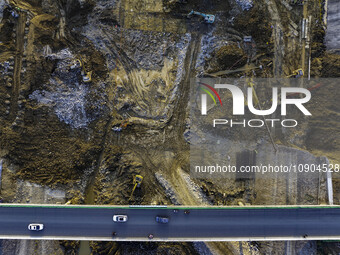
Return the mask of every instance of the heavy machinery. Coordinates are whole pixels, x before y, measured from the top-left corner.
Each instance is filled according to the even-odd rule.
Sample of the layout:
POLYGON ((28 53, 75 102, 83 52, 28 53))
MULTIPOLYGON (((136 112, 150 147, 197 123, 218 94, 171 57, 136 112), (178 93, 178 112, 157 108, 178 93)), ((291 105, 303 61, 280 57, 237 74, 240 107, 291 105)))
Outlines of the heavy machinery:
POLYGON ((83 63, 80 59, 76 59, 72 65, 70 67, 71 70, 81 68, 81 72, 83 83, 84 81, 86 83, 91 82, 92 78, 92 71, 88 72, 87 72, 85 67, 83 63))
POLYGON ((252 36, 244 36, 243 39, 244 43, 252 43, 252 36))
POLYGON ((200 16, 204 18, 204 22, 207 23, 211 24, 214 23, 215 19, 215 15, 210 14, 206 14, 198 12, 192 10, 187 16, 189 18, 190 18, 194 15, 196 15, 200 16))
POLYGON ((143 177, 140 175, 135 175, 134 178, 133 182, 134 186, 131 193, 129 200, 130 202, 131 198, 132 200, 133 194, 136 188, 140 188, 141 184, 143 180, 143 177))
POLYGON ((81 68, 82 67, 82 63, 81 60, 77 59, 76 59, 70 67, 70 69, 74 70, 73 69, 81 68))
POLYGON ((120 132, 124 129, 129 125, 130 125, 130 122, 128 120, 124 120, 120 125, 116 125, 111 129, 115 132, 120 132))
POLYGON ((287 78, 294 77, 292 78, 296 78, 303 77, 304 73, 302 69, 298 69, 294 71, 293 72, 291 75, 287 76, 287 78))
POLYGON ((88 72, 84 73, 86 72, 82 72, 83 82, 87 83, 92 81, 92 71, 88 72))

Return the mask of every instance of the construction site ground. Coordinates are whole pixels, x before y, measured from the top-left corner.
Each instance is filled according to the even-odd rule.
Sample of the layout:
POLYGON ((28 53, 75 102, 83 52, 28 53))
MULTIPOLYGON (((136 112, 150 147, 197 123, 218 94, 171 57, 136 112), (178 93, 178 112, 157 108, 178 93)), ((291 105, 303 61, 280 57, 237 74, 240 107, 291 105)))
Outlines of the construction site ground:
MULTIPOLYGON (((3 161, 2 165, 1 200, 10 203, 44 203, 136 205, 259 205, 328 204, 326 174, 316 179, 301 179, 297 175, 287 179, 195 179, 190 176, 190 138, 198 129, 190 120, 190 79, 197 77, 212 77, 285 78, 299 68, 303 69, 306 78, 340 78, 340 54, 327 50, 324 41, 326 31, 325 16, 325 1, 310 0, 303 6, 290 4, 285 0, 239 0, 219 1, 197 0, 179 1, 157 0, 75 0, 67 1, 55 0, 0 0, 1 21, 0 26, 0 157, 3 161), (186 18, 191 10, 215 15, 215 24, 206 24, 198 17, 186 18), (310 19, 308 39, 301 38, 302 18, 310 19), (143 183, 132 194, 134 175, 143 175, 143 183), (84 82, 83 69, 92 73, 92 81, 84 82), (253 43, 249 45, 243 41, 244 36, 252 36, 253 43), (79 59, 84 67, 70 68, 79 59)), ((321 254, 337 254, 339 248, 335 244, 312 241, 284 242, 159 243, 3 241, 0 245, 4 254, 35 254, 38 248, 46 254, 321 254)), ((313 100, 305 106, 311 109, 313 114, 309 119, 296 113, 299 125, 295 130, 271 129, 270 133, 276 145, 287 148, 288 154, 295 157, 301 153, 311 160, 324 155, 333 164, 340 164, 339 114, 339 91, 335 82, 311 90, 313 100)), ((273 147, 267 131, 264 127, 253 132, 228 130, 226 140, 235 146, 230 149, 231 162, 235 162, 237 154, 243 150, 255 150, 259 145, 269 150, 273 147)), ((340 173, 333 175, 334 204, 340 204, 340 173)), ((269 98, 259 98, 267 103, 269 98)))

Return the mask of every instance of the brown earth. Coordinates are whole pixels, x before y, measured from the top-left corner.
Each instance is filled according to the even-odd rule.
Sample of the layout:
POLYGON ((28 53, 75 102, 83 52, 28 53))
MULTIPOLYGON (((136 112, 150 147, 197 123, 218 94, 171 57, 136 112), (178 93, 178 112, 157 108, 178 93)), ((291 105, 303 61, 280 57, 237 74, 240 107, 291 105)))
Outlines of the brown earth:
MULTIPOLYGON (((263 65, 262 70, 239 72, 235 77, 243 75, 250 77, 270 77, 274 75, 273 59, 282 54, 282 73, 287 75, 301 66, 300 46, 290 30, 289 20, 299 24, 301 12, 296 6, 291 13, 278 1, 268 1, 277 5, 280 20, 270 20, 276 15, 268 11, 266 1, 257 1, 249 11, 241 11, 234 1, 218 1, 211 3, 201 0, 170 4, 171 11, 164 13, 161 7, 164 1, 143 1, 143 7, 129 1, 121 1, 117 7, 114 1, 55 1, 41 0, 21 1, 11 1, 11 7, 6 7, 0 29, 0 62, 13 61, 13 74, 0 76, 0 143, 6 160, 17 167, 11 181, 25 180, 40 184, 63 187, 67 192, 66 199, 73 204, 89 203, 98 204, 171 204, 171 200, 155 177, 155 173, 162 172, 185 203, 197 203, 183 176, 189 169, 189 145, 184 139, 183 133, 190 128, 188 118, 189 80, 197 75, 196 62, 202 50, 202 36, 209 33, 221 40, 229 40, 227 45, 215 47, 211 54, 204 57, 203 71, 208 67, 217 71, 242 67, 249 61, 255 66, 263 65), (192 9, 217 15, 216 31, 212 32, 212 26, 204 24, 195 18, 189 20, 184 17, 192 9), (71 70, 70 65, 77 59, 81 59, 86 70, 92 72, 92 81, 87 83, 82 82, 81 70, 71 70), (248 35, 252 36, 255 43, 254 56, 247 56, 242 40, 248 35), (142 186, 130 197, 133 184, 133 178, 137 173, 144 177, 142 186), (286 38, 277 38, 273 28, 280 21, 286 38), (20 19, 15 19, 10 15, 13 7, 20 7, 20 19), (282 41, 284 53, 275 40, 282 41), (22 45, 22 52, 17 48, 22 45)), ((297 114, 301 127, 291 133, 277 130, 272 134, 276 143, 307 150, 316 155, 325 155, 333 162, 339 163, 339 116, 337 84, 323 85, 312 92, 313 104, 308 105, 313 111, 313 116, 307 120, 297 114)), ((206 180, 195 180, 208 202, 214 205, 236 205, 240 203, 261 204, 280 203, 293 194, 285 190, 286 184, 280 181, 256 183, 252 180, 241 181, 231 180, 225 183, 206 180), (272 190, 278 191, 276 200, 271 200, 272 190)), ((141 254, 198 254, 193 243, 118 243, 90 242, 93 254, 134 254, 137 248, 141 254)), ((324 51, 323 39, 324 31, 316 25, 312 31, 312 76, 327 77, 339 77, 340 57, 324 51)), ((269 143, 269 138, 265 128, 250 134, 227 129, 226 135, 232 140, 256 143, 259 137, 269 143)), ((283 251, 283 243, 259 243, 259 250, 272 254, 283 251)), ((211 245, 222 253, 232 254, 239 244, 221 243, 211 245)), ((77 254, 79 242, 61 242, 66 254, 77 254)), ((261 88, 256 88, 263 101, 263 107, 270 104, 261 88)), ((13 202, 14 193, 9 191, 3 198, 6 202, 13 202)), ((300 201, 311 204, 319 202, 313 197, 308 199, 307 195, 300 201)), ((340 194, 340 183, 335 179, 334 186, 335 194, 340 194)), ((318 5, 312 7, 310 13, 315 16, 320 12, 318 5)), ((230 97, 226 104, 231 107, 232 102, 230 97)))

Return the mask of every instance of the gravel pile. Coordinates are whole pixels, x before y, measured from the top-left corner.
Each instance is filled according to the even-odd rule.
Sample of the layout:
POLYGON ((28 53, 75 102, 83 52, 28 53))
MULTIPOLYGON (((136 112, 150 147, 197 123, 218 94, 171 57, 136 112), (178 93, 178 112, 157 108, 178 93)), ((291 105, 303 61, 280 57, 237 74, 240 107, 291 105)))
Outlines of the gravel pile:
POLYGON ((241 10, 248 10, 252 8, 253 6, 253 1, 251 0, 236 0, 237 4, 243 9, 241 10))
POLYGON ((163 176, 161 173, 155 173, 155 176, 158 181, 164 189, 166 194, 169 198, 171 201, 173 205, 181 205, 180 201, 179 203, 179 198, 177 197, 173 187, 172 186, 163 176))

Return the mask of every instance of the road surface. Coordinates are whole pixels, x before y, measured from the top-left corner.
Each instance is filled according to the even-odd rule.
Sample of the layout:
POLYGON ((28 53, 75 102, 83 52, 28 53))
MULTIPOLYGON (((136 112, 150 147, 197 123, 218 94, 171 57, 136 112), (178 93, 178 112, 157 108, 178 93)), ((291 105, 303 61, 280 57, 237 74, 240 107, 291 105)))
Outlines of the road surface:
POLYGON ((328 50, 340 50, 340 35, 339 31, 340 25, 340 2, 337 0, 328 0, 327 21, 327 28, 325 40, 326 45, 328 50))
POLYGON ((214 209, 202 208, 190 208, 190 214, 184 214, 185 208, 180 207, 176 214, 172 208, 161 208, 157 207, 141 208, 91 206, 42 206, 34 207, 12 206, 0 204, 0 239, 44 239, 67 240, 108 240, 135 241, 148 240, 148 234, 154 234, 154 241, 173 241, 230 240, 293 240, 304 239, 303 235, 307 235, 307 239, 327 239, 332 240, 340 239, 340 206, 326 207, 289 207, 285 208, 271 207, 267 208, 259 207, 227 207, 214 209), (129 218, 127 223, 115 223, 112 219, 113 214, 126 214, 129 218), (44 230, 39 232, 29 231, 27 227, 31 223, 44 223, 44 230), (154 221, 157 215, 170 217, 169 224, 161 224, 154 221), (111 236, 113 231, 117 233, 116 237, 111 236))

